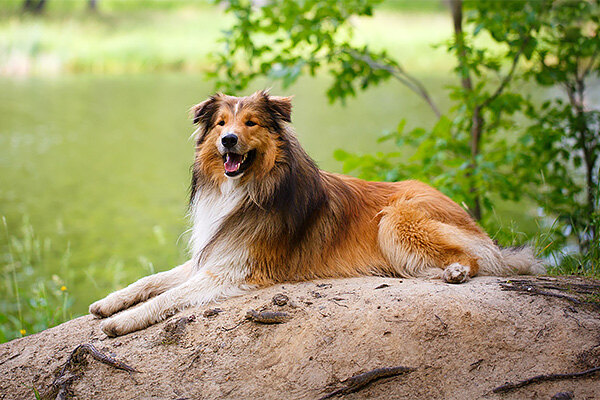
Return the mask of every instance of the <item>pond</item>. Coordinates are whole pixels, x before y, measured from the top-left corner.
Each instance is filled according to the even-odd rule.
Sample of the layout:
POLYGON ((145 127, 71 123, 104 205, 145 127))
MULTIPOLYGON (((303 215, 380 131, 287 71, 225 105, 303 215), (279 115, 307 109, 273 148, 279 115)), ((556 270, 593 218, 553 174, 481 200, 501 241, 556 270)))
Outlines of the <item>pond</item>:
MULTIPOLYGON (((10 273, 5 267, 9 257, 23 258, 17 284, 25 289, 37 280, 56 276, 75 300, 72 311, 75 315, 85 313, 90 302, 146 274, 170 268, 186 260, 186 212, 193 144, 189 138, 193 128, 187 113, 190 106, 206 98, 214 86, 199 75, 183 74, 161 74, 126 76, 88 76, 82 75, 20 80, 0 80, 0 214, 6 218, 7 228, 0 239, 5 277, 10 273)), ((330 105, 325 97, 326 79, 304 79, 288 90, 272 89, 275 94, 295 94, 293 120, 301 143, 322 168, 339 172, 341 166, 331 156, 336 148, 365 152, 387 149, 384 144, 376 144, 375 139, 386 129, 393 129, 401 118, 407 118, 410 126, 431 125, 436 118, 418 98, 393 81, 349 100, 346 106, 330 105)), ((426 83, 440 99, 447 81, 428 78, 426 83)))

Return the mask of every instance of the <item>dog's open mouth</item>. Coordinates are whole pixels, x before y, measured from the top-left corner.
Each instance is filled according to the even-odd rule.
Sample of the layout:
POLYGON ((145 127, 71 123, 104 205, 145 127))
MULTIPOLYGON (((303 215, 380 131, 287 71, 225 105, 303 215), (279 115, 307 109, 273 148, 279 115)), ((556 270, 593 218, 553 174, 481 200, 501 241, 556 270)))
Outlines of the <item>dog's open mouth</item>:
POLYGON ((256 152, 256 150, 252 150, 242 155, 236 153, 228 152, 223 155, 225 174, 230 177, 234 177, 239 175, 243 173, 251 164, 254 160, 256 152))

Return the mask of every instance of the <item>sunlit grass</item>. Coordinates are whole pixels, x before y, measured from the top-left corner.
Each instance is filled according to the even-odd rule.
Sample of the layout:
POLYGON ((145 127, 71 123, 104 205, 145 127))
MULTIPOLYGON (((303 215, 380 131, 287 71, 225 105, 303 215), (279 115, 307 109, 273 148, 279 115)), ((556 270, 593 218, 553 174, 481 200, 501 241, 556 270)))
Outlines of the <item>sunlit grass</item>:
MULTIPOLYGON (((138 272, 136 268, 125 269, 125 263, 117 257, 112 258, 103 266, 93 265, 78 268, 71 263, 71 252, 69 244, 62 243, 60 232, 43 239, 37 234, 28 217, 24 217, 16 231, 9 230, 6 216, 1 216, 1 224, 4 246, 0 247, 0 289, 3 293, 0 297, 0 343, 35 333, 52 327, 84 314, 74 311, 75 299, 71 292, 82 287, 93 287, 100 289, 106 285, 106 277, 108 281, 109 291, 123 287, 131 281, 138 272), (78 270, 84 270, 85 277, 80 279, 78 270), (56 272, 48 275, 47 270, 56 272)), ((139 260, 144 274, 155 273, 154 265, 146 258, 140 255, 139 260)))
MULTIPOLYGON (((513 246, 527 243, 533 248, 535 256, 544 261, 549 275, 576 275, 600 280, 600 243, 592 242, 586 251, 579 252, 573 238, 565 239, 559 232, 565 228, 557 218, 543 216, 532 218, 529 222, 537 225, 531 232, 524 232, 514 219, 500 217, 494 212, 493 223, 496 227, 496 231, 491 235, 493 239, 506 246, 513 246)), ((594 221, 597 226, 599 221, 594 221)))
MULTIPOLYGON (((53 274, 49 279, 44 276, 34 277, 40 267, 48 259, 52 259, 48 256, 52 249, 52 243, 50 239, 41 239, 37 237, 27 218, 24 219, 18 233, 14 234, 9 232, 6 218, 2 216, 2 232, 6 239, 6 245, 0 254, 2 267, 0 283, 4 294, 0 299, 0 342, 6 341, 40 331, 59 324, 72 318, 71 308, 73 301, 69 294, 69 284, 57 274, 53 274)), ((60 259, 61 264, 64 259, 65 264, 56 267, 56 271, 68 269, 69 248, 64 251, 64 258, 60 259)))

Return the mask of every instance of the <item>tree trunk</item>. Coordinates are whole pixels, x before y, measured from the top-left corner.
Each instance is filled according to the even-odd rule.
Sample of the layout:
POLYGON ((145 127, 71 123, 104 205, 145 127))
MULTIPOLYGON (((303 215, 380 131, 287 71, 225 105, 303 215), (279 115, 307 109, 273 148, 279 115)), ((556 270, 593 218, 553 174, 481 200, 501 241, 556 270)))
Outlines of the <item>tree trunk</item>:
MULTIPOLYGON (((476 165, 476 158, 480 153, 480 145, 484 124, 484 120, 481 113, 481 107, 477 106, 473 112, 471 131, 471 163, 470 167, 473 171, 476 165)), ((472 211, 472 215, 476 220, 480 220, 482 215, 480 196, 477 192, 477 189, 474 182, 471 180, 471 184, 470 191, 473 195, 474 207, 472 211)))
POLYGON ((46 3, 46 0, 39 0, 35 8, 34 12, 39 13, 41 13, 45 7, 46 3))
MULTIPOLYGON (((458 60, 462 86, 466 92, 471 93, 473 89, 473 85, 469 71, 465 65, 466 53, 464 42, 462 7, 463 7, 462 0, 449 0, 449 4, 453 20, 454 32, 457 49, 457 56, 458 60)), ((476 106, 473 111, 470 133, 471 139, 471 159, 469 176, 471 176, 476 165, 476 159, 480 152, 480 145, 484 124, 480 106, 476 106)), ((473 209, 469 210, 473 218, 477 220, 481 220, 481 201, 474 182, 470 179, 470 186, 469 190, 473 197, 473 209)))
POLYGON ((469 72, 464 66, 464 61, 466 57, 466 51, 464 47, 464 41, 462 23, 462 0, 450 0, 450 8, 452 16, 456 43, 458 55, 458 59, 462 83, 463 88, 467 89, 468 91, 472 91, 472 83, 469 72))
POLYGON ((34 3, 33 0, 25 0, 22 7, 23 11, 32 11, 34 7, 34 3))
POLYGON ((572 109, 576 116, 575 137, 578 143, 577 144, 582 153, 585 170, 585 186, 586 198, 585 205, 587 217, 579 218, 575 223, 578 229, 575 231, 583 233, 580 229, 585 229, 586 235, 576 234, 581 251, 588 251, 590 243, 597 239, 597 232, 595 224, 589 220, 596 211, 597 198, 598 194, 598 183, 594 181, 594 170, 598 157, 594 151, 594 133, 588 125, 585 114, 584 100, 585 86, 584 77, 580 78, 576 78, 574 83, 567 86, 566 91, 572 109))
POLYGON ((38 0, 37 2, 34 0, 26 0, 23 4, 23 11, 27 12, 40 13, 44 10, 46 4, 46 0, 38 0))
MULTIPOLYGON (((583 153, 583 157, 585 168, 586 179, 587 211, 589 218, 593 215, 596 210, 596 198, 597 184, 594 183, 594 169, 597 158, 593 153, 593 149, 589 149, 588 142, 591 138, 587 137, 591 134, 585 118, 583 109, 577 108, 577 117, 580 121, 579 139, 581 148, 583 153)), ((590 224, 588 227, 588 233, 590 237, 583 241, 583 247, 587 249, 589 243, 596 240, 596 234, 594 224, 590 224)))

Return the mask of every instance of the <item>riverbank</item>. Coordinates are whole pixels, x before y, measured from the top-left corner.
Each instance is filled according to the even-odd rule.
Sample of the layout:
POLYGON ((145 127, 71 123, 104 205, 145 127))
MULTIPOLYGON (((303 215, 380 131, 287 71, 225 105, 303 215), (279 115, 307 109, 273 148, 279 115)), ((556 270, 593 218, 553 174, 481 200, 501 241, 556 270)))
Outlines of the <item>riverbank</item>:
MULTIPOLYGON (((49 9, 44 16, 26 14, 13 10, 0 13, 0 75, 12 77, 47 76, 68 73, 122 74, 172 71, 203 72, 209 70, 212 64, 211 54, 220 48, 219 39, 232 21, 221 7, 198 1, 189 6, 179 6, 169 9, 135 8, 127 9, 102 9, 94 13, 79 9, 49 9)), ((409 70, 437 73, 449 73, 452 59, 442 49, 435 49, 431 46, 440 43, 449 37, 452 25, 448 14, 439 12, 398 11, 388 7, 375 12, 374 17, 354 20, 357 30, 354 40, 378 48, 385 48, 409 70)))

